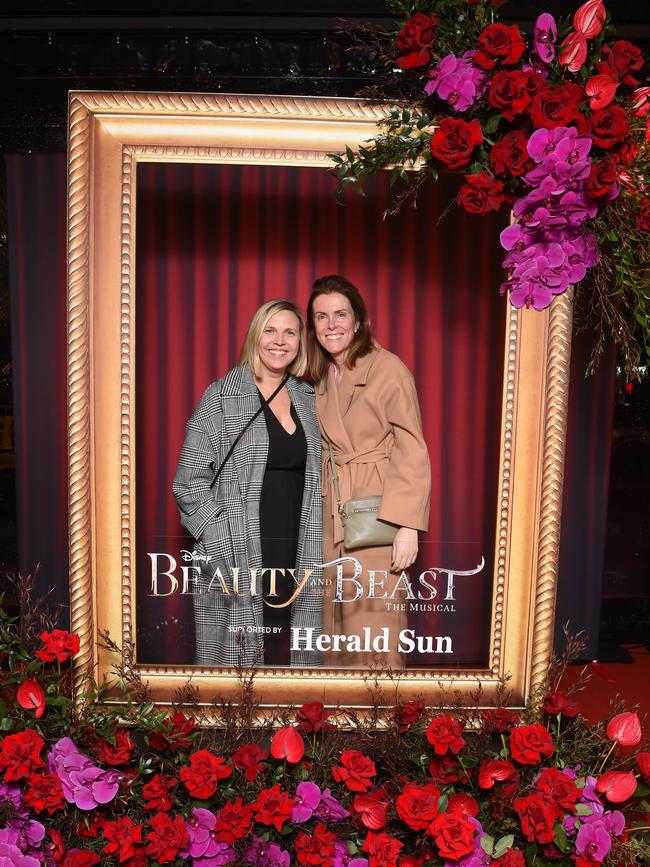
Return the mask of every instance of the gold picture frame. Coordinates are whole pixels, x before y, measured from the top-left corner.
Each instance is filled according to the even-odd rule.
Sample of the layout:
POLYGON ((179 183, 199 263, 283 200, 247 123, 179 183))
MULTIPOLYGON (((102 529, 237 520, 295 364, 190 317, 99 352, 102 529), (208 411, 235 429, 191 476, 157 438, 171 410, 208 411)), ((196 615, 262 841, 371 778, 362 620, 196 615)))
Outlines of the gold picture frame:
MULTIPOLYGON (((135 187, 137 162, 201 162, 328 167, 331 155, 370 139, 389 108, 354 99, 159 93, 72 92, 69 99, 68 194, 68 361, 69 523, 71 623, 81 642, 74 673, 78 697, 89 670, 100 682, 109 677, 114 663, 135 667, 161 706, 171 703, 174 692, 190 678, 202 702, 209 704, 215 695, 234 700, 240 685, 233 670, 137 665, 131 657, 135 625, 135 440, 133 319, 135 270, 135 187), (121 659, 98 640, 105 629, 123 649, 121 659)), ((552 646, 567 405, 572 309, 568 292, 542 312, 508 308, 504 357, 499 487, 495 532, 496 541, 488 667, 463 671, 407 670, 394 680, 375 674, 400 701, 423 696, 428 704, 445 704, 453 693, 468 696, 480 686, 485 704, 493 702, 506 678, 513 705, 522 705, 545 674, 552 646)), ((264 707, 316 701, 335 706, 361 708, 368 707, 367 673, 347 670, 301 670, 281 673, 260 670, 255 677, 258 698, 264 707)))

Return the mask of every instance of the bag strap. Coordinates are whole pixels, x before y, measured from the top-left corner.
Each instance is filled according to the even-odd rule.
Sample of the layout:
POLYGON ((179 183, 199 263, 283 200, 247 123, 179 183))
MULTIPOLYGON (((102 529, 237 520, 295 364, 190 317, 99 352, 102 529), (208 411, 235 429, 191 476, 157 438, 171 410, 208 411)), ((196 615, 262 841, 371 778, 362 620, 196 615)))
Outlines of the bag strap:
POLYGON ((338 476, 334 459, 331 443, 328 439, 329 457, 332 473, 333 485, 339 513, 342 519, 344 518, 344 512, 341 500, 338 476))
POLYGON ((279 386, 275 389, 268 399, 264 399, 260 392, 261 403, 258 409, 252 417, 246 424, 237 437, 224 458, 213 479, 210 485, 210 489, 215 485, 226 463, 231 456, 240 441, 246 432, 263 410, 265 405, 267 407, 286 384, 290 375, 286 374, 279 386))

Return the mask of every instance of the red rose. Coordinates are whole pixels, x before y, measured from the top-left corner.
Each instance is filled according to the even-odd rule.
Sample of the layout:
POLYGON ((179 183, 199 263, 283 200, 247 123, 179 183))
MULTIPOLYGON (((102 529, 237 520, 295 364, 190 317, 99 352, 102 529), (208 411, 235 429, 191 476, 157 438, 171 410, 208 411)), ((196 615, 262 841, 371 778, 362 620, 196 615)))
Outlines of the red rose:
POLYGON ((331 724, 326 722, 332 711, 325 709, 322 703, 318 702, 313 702, 308 704, 304 704, 298 711, 299 727, 303 732, 307 733, 323 731, 333 731, 335 727, 331 724))
POLYGON ((80 849, 69 849, 60 864, 60 867, 88 867, 100 863, 101 857, 92 851, 80 849))
MULTIPOLYGON (((543 708, 545 712, 555 716, 561 714, 567 717, 574 717, 579 713, 579 708, 577 704, 567 698, 565 694, 560 691, 556 691, 547 695, 543 708)), ((587 189, 594 198, 594 194, 589 189, 590 180, 587 180, 587 189)), ((600 193, 597 195, 604 195, 604 193, 600 193)))
POLYGON ((525 859, 523 854, 521 851, 513 849, 508 849, 505 854, 491 862, 491 867, 525 867, 525 859))
POLYGON ((628 117, 624 109, 617 105, 613 104, 593 113, 590 123, 590 130, 594 143, 604 149, 610 148, 622 141, 628 132, 630 125, 628 117))
POLYGON ((180 711, 176 711, 166 718, 162 724, 162 731, 152 732, 149 736, 149 743, 152 749, 161 752, 168 750, 172 752, 187 750, 191 747, 196 726, 195 720, 186 716, 180 711))
POLYGON ((293 764, 299 762, 304 756, 305 748, 303 738, 294 726, 285 726, 277 731, 274 736, 271 743, 271 754, 274 758, 286 761, 293 764))
POLYGON ((479 787, 485 789, 493 787, 496 782, 501 782, 510 779, 516 775, 516 771, 513 765, 507 761, 495 759, 489 759, 482 762, 479 769, 478 779, 479 787))
MULTIPOLYGON (((586 181, 586 189, 589 195, 594 199, 608 197, 612 193, 617 182, 617 172, 616 167, 611 160, 605 159, 600 161, 592 163, 590 174, 586 181)), ((575 710, 574 714, 565 714, 565 716, 570 715, 575 715, 578 710, 577 705, 570 701, 569 704, 574 706, 575 710)))
POLYGON ((328 867, 334 861, 336 834, 328 830, 324 823, 318 823, 312 835, 300 830, 296 836, 294 847, 297 858, 299 864, 310 865, 321 865, 321 867, 328 867))
POLYGON ((608 771, 599 778, 596 785, 597 791, 604 793, 607 800, 613 803, 621 803, 627 800, 634 794, 637 786, 637 781, 633 772, 613 771, 608 771))
POLYGON ((499 111, 507 120, 512 121, 515 116, 526 111, 531 101, 531 96, 527 87, 527 75, 518 70, 511 71, 499 71, 494 77, 491 83, 488 98, 490 105, 499 111))
POLYGON ((429 16, 417 11, 402 27, 397 36, 397 45, 402 54, 396 61, 401 68, 408 69, 427 64, 430 57, 430 49, 434 39, 434 32, 439 20, 436 15, 429 16))
POLYGON ((68 658, 79 650, 79 636, 68 632, 64 630, 55 629, 50 632, 44 631, 39 636, 44 646, 35 652, 35 656, 43 661, 50 662, 55 660, 59 663, 65 662, 68 658))
POLYGON ((554 753, 555 747, 551 735, 540 723, 532 725, 520 725, 511 731, 509 740, 512 758, 521 764, 535 764, 540 761, 542 755, 550 756, 554 753))
POLYGON ((561 126, 565 126, 576 121, 579 115, 578 106, 583 97, 582 88, 575 84, 568 82, 556 87, 547 84, 533 99, 530 108, 530 116, 534 126, 538 128, 545 128, 549 129, 561 126))
POLYGON ((624 712, 613 717, 608 724, 606 731, 607 737, 625 747, 637 745, 641 738, 641 726, 639 718, 637 714, 633 712, 624 712))
POLYGON ((331 772, 334 779, 338 782, 343 782, 350 791, 359 792, 367 791, 372 786, 371 779, 377 772, 374 762, 362 753, 355 750, 345 750, 341 756, 341 766, 334 766, 331 772))
POLYGON ((24 803, 33 809, 37 814, 46 811, 51 815, 64 806, 64 795, 59 777, 54 773, 44 773, 40 774, 30 774, 27 780, 27 788, 23 797, 24 803))
POLYGON ((177 778, 173 777, 169 777, 159 774, 155 774, 143 787, 142 792, 145 809, 151 811, 165 812, 170 810, 175 801, 172 791, 178 783, 177 778))
POLYGON ((650 752, 643 751, 636 754, 636 763, 639 770, 646 783, 650 782, 650 752))
POLYGON ((273 825, 278 831, 282 831, 282 825, 291 817, 291 808, 295 802, 295 798, 291 798, 287 793, 281 790, 279 785, 277 784, 272 787, 261 791, 256 801, 252 806, 255 811, 255 820, 259 823, 269 825, 273 825))
POLYGON ((263 769, 262 762, 269 758, 269 751, 262 748, 256 744, 249 743, 242 746, 232 757, 233 766, 244 773, 245 780, 251 781, 255 780, 257 776, 263 769))
POLYGON ((111 744, 109 741, 102 737, 97 737, 93 746, 95 756, 101 761, 110 765, 116 765, 125 764, 129 762, 131 758, 131 753, 135 745, 129 733, 124 729, 117 729, 115 735, 115 744, 111 744))
POLYGON ((216 756, 207 749, 202 749, 190 755, 190 767, 183 767, 180 771, 180 777, 191 795, 196 798, 203 799, 209 798, 215 793, 219 781, 231 776, 231 768, 224 764, 224 759, 216 756))
POLYGON ((462 734, 464 729, 463 723, 455 719, 449 715, 445 714, 434 718, 431 722, 426 730, 426 735, 427 739, 434 748, 436 755, 443 755, 449 752, 456 754, 460 751, 465 744, 462 734))
POLYGON ((394 714, 394 718, 400 733, 405 732, 408 728, 419 720, 424 712, 425 708, 425 703, 420 700, 412 700, 402 705, 395 706, 394 714))
POLYGON ((476 146, 480 145, 483 139, 480 123, 475 119, 468 123, 461 119, 444 117, 441 121, 440 126, 435 131, 431 141, 431 150, 434 156, 450 168, 457 168, 468 163, 476 146))
POLYGON ((97 838, 101 832, 105 818, 102 814, 98 815, 91 814, 82 821, 76 823, 75 831, 78 836, 92 839, 97 838))
POLYGON ((573 812, 575 805, 581 794, 575 782, 556 768, 545 768, 540 774, 535 784, 535 789, 541 793, 547 800, 566 811, 573 812))
POLYGON ((499 62, 503 65, 513 65, 519 60, 526 48, 526 44, 519 30, 517 25, 508 26, 498 23, 489 25, 480 35, 478 41, 478 49, 473 58, 474 63, 486 70, 492 70, 499 62))
POLYGON ((177 858, 180 851, 186 844, 188 839, 181 816, 177 816, 172 820, 166 813, 162 812, 153 816, 150 820, 151 832, 146 836, 149 843, 144 851, 160 863, 172 862, 177 858))
POLYGON ((514 808, 520 818, 522 830, 529 841, 536 841, 540 843, 549 843, 553 841, 555 835, 554 826, 555 820, 561 817, 561 813, 556 806, 546 801, 542 795, 534 793, 523 798, 515 799, 514 808))
POLYGON ((215 827, 213 833, 216 840, 220 842, 225 842, 231 845, 248 834, 252 821, 252 807, 243 803, 239 796, 234 802, 227 802, 217 814, 215 827))
POLYGON ((45 693, 40 684, 33 678, 29 678, 21 683, 16 692, 16 699, 19 705, 24 708, 30 710, 34 710, 34 715, 37 719, 42 717, 45 711, 46 705, 45 693))
POLYGON ((365 852, 369 854, 369 863, 370 867, 396 867, 400 851, 403 847, 403 843, 384 832, 379 833, 370 830, 361 848, 365 852))
POLYGON ((447 809, 447 813, 460 815, 465 818, 476 817, 479 811, 479 806, 477 801, 470 795, 461 792, 453 795, 449 799, 447 809))
POLYGON ((432 822, 429 828, 429 833, 433 836, 442 858, 444 859, 457 860, 472 851, 476 825, 469 821, 459 814, 442 813, 432 822))
POLYGON ((5 768, 5 781, 12 782, 28 776, 33 770, 46 766, 40 754, 45 742, 37 732, 28 728, 20 732, 6 736, 2 742, 2 747, 0 751, 0 767, 5 768))
POLYGON ((458 192, 458 203, 469 213, 485 215, 488 211, 498 210, 504 200, 503 185, 501 181, 483 171, 477 174, 465 175, 466 182, 458 192))
POLYGON ((602 45, 601 55, 605 64, 612 69, 616 77, 624 83, 630 86, 636 86, 640 82, 630 73, 640 71, 643 66, 643 56, 640 49, 626 40, 618 40, 611 45, 602 45))
MULTIPOLYGON (((483 727, 488 732, 505 733, 520 722, 518 714, 506 708, 495 708, 482 711, 483 727)), ((513 133, 507 135, 523 135, 523 133, 513 133)), ((527 166, 524 166, 522 172, 526 170, 527 166)), ((509 170, 513 174, 515 173, 510 168, 509 170)), ((505 136, 503 142, 509 137, 505 136)))
POLYGON ((442 756, 437 756, 432 759, 429 765, 429 773, 436 784, 443 785, 454 782, 458 782, 464 776, 464 772, 461 767, 458 761, 454 759, 451 755, 447 754, 442 756))
POLYGON ((353 810, 358 813, 362 824, 367 828, 374 830, 379 830, 385 826, 387 821, 387 811, 389 803, 382 788, 374 792, 365 794, 356 795, 353 801, 353 810))
POLYGON ((425 830, 437 815, 440 792, 434 785, 419 785, 415 783, 408 783, 403 789, 401 794, 396 798, 396 808, 399 818, 414 830, 425 830))
POLYGON ((103 835, 108 842, 103 850, 106 855, 117 855, 120 862, 136 857, 136 844, 142 844, 142 825, 135 825, 129 816, 123 816, 114 821, 106 821, 103 830, 103 835))

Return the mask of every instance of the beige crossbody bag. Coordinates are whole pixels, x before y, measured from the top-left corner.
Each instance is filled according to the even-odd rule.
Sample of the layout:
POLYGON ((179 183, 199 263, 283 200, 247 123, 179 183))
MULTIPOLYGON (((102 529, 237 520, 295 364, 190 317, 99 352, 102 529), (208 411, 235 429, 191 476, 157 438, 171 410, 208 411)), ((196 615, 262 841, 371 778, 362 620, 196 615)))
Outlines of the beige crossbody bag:
POLYGON ((344 547, 348 550, 365 547, 387 546, 392 545, 396 534, 399 528, 395 525, 378 519, 378 515, 381 504, 381 496, 370 496, 347 500, 344 504, 341 503, 339 481, 331 445, 328 441, 330 463, 336 500, 344 531, 344 547))

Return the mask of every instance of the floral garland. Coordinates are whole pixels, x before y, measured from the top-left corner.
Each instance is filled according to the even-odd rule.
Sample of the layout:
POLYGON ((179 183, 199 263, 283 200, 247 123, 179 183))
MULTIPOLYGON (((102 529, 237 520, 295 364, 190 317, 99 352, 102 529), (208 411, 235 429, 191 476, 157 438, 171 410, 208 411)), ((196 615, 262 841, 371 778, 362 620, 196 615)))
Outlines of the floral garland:
POLYGON ((589 725, 581 718, 578 703, 558 689, 562 668, 551 670, 545 689, 521 714, 505 707, 433 712, 419 699, 385 710, 383 697, 377 696, 372 720, 345 732, 338 724, 338 713, 316 702, 280 714, 264 728, 250 727, 256 712, 250 680, 244 681, 240 706, 215 705, 221 727, 202 731, 184 703, 170 713, 157 710, 147 698, 145 685, 119 671, 125 703, 112 711, 98 705, 104 694, 90 681, 84 707, 71 701, 69 659, 79 649, 78 637, 60 629, 43 629, 38 637, 4 612, 0 614, 1 692, 0 747, 0 864, 20 867, 171 864, 204 867, 235 864, 263 867, 318 865, 325 867, 542 867, 553 864, 589 867, 642 864, 650 855, 649 833, 650 750, 641 748, 642 728, 636 712, 619 711, 605 724, 589 725))
POLYGON ((571 26, 545 12, 538 17, 528 43, 516 25, 508 26, 496 20, 502 0, 418 0, 409 4, 397 1, 393 7, 407 19, 388 44, 379 40, 389 72, 370 94, 384 100, 397 96, 402 106, 393 110, 381 133, 355 151, 334 158, 342 187, 388 167, 407 188, 397 196, 394 210, 416 193, 424 181, 437 179, 440 170, 463 171, 464 179, 456 200, 468 213, 482 215, 509 203, 515 222, 501 234, 507 277, 500 288, 515 307, 543 308, 572 285, 579 287, 580 304, 597 329, 596 360, 608 333, 621 348, 629 377, 642 359, 650 359, 650 298, 647 291, 650 262, 650 199, 645 188, 650 169, 650 87, 640 83, 644 60, 640 50, 626 40, 604 41, 613 34, 602 0, 587 0, 575 13, 571 26))

